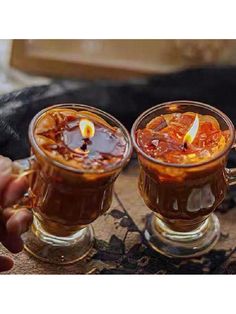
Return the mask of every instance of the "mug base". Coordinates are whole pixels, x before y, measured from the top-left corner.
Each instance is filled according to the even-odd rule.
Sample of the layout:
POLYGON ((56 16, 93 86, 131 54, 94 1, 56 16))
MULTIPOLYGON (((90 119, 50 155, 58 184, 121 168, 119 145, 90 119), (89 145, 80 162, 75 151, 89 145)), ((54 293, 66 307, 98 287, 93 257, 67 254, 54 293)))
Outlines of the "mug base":
POLYGON ((27 252, 36 258, 40 259, 42 261, 54 264, 61 265, 65 265, 74 263, 86 257, 92 248, 94 241, 94 232, 92 226, 88 226, 82 229, 70 236, 66 237, 60 237, 54 236, 46 232, 41 226, 39 222, 35 216, 34 221, 29 231, 23 235, 24 247, 27 252))
POLYGON ((146 226, 144 232, 144 236, 149 245, 156 251, 168 257, 179 258, 187 258, 199 256, 204 254, 211 250, 218 240, 220 235, 220 226, 219 221, 216 215, 212 214, 207 218, 201 226, 194 230, 190 232, 178 232, 171 229, 159 218, 152 214, 147 217, 146 226))

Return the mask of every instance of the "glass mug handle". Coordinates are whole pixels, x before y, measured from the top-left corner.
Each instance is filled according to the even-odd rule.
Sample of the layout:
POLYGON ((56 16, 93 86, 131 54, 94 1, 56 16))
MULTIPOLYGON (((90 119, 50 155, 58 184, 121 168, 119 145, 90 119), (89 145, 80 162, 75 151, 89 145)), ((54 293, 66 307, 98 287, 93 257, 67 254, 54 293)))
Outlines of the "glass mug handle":
MULTIPOLYGON (((226 168, 227 181, 229 185, 229 186, 234 185, 236 184, 236 168, 226 168)), ((231 149, 236 149, 236 143, 234 143, 231 149)))
MULTIPOLYGON (((16 179, 19 178, 26 176, 36 171, 32 169, 32 163, 35 159, 35 157, 34 155, 30 156, 30 157, 14 161, 13 164, 13 175, 16 179)), ((27 209, 31 209, 31 203, 29 193, 29 189, 28 189, 21 199, 14 205, 13 204, 13 208, 17 210, 23 206, 29 208, 27 209)))
POLYGON ((227 181, 230 187, 231 186, 236 184, 236 168, 226 168, 227 180, 227 181))
POLYGON ((17 177, 18 178, 29 175, 30 174, 35 171, 31 169, 31 165, 34 160, 35 160, 35 156, 33 154, 32 156, 22 159, 17 160, 13 162, 13 175, 17 177))

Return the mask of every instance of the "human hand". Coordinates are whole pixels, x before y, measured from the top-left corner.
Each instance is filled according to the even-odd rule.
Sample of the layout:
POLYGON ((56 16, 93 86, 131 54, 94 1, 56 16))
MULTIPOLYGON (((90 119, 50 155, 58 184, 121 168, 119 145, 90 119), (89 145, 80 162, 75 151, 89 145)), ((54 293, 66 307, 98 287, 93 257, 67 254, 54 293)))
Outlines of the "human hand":
MULTIPOLYGON (((0 155, 0 243, 6 247, 10 252, 15 253, 20 252, 23 248, 23 242, 21 238, 22 234, 27 231, 32 222, 32 214, 27 208, 15 209, 11 208, 11 207, 24 193, 27 189, 27 181, 25 177, 18 178, 14 178, 12 174, 12 170, 13 162, 8 158, 4 157, 0 155)), ((8 257, 0 256, 0 271, 6 271, 12 268, 14 262, 8 257)))

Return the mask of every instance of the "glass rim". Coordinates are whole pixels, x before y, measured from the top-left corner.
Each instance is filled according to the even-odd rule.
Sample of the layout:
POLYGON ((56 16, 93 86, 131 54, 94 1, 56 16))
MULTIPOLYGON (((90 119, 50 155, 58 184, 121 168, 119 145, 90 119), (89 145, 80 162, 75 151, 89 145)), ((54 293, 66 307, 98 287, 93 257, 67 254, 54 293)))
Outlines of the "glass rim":
POLYGON ((57 104, 49 106, 39 111, 33 118, 30 123, 28 131, 28 135, 30 142, 31 146, 44 158, 49 162, 55 166, 71 172, 83 174, 88 173, 92 174, 101 173, 107 173, 123 167, 129 160, 131 156, 132 152, 132 143, 131 138, 129 133, 123 124, 117 119, 108 113, 98 108, 87 105, 75 103, 60 103, 62 104, 57 104), (34 128, 36 123, 40 116, 49 110, 56 108, 60 108, 61 107, 68 107, 77 109, 81 108, 81 110, 86 109, 91 112, 99 114, 103 117, 107 118, 106 117, 116 123, 123 133, 127 140, 126 150, 120 162, 116 164, 105 169, 98 170, 82 169, 76 169, 70 166, 61 163, 49 157, 40 147, 37 143, 34 137, 34 128))
POLYGON ((139 153, 144 157, 149 160, 159 165, 164 166, 178 168, 189 168, 206 165, 219 159, 225 155, 226 153, 230 151, 235 140, 235 129, 233 123, 228 116, 218 109, 210 105, 201 102, 189 100, 178 100, 176 101, 170 101, 158 104, 150 108, 145 111, 140 115, 138 117, 133 124, 131 131, 131 137, 134 148, 139 153), (203 108, 213 112, 217 114, 221 118, 222 118, 229 128, 230 132, 230 139, 225 148, 218 154, 209 160, 197 163, 188 164, 184 164, 170 163, 158 160, 146 154, 139 146, 136 141, 135 134, 138 124, 146 117, 158 109, 164 108, 176 104, 191 105, 194 107, 203 108))

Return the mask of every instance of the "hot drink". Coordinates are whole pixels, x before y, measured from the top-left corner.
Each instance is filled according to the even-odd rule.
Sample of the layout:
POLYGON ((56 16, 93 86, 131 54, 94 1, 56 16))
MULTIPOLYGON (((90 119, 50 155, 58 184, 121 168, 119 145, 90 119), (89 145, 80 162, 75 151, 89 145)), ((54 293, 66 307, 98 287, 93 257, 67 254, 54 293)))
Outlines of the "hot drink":
MULTIPOLYGON (((155 166, 151 167, 143 161, 140 175, 139 188, 147 206, 157 213, 171 228, 177 231, 190 231, 199 226, 206 218, 222 201, 225 195, 226 189, 226 179, 224 163, 217 162, 198 171, 191 171, 169 168, 162 168, 155 166)), ((159 161, 178 165, 189 165, 201 163, 212 159, 224 149, 229 139, 229 130, 221 130, 218 122, 213 116, 197 114, 192 112, 186 112, 184 113, 174 113, 162 115, 153 119, 142 129, 136 130, 136 141, 140 148, 149 156, 159 161)))
POLYGON ((225 168, 229 151, 234 141, 234 128, 232 122, 225 115, 214 108, 204 104, 190 101, 177 101, 156 106, 143 113, 135 122, 132 129, 132 139, 137 152, 140 165, 139 189, 145 203, 154 213, 147 221, 145 232, 145 237, 154 249, 168 256, 185 257, 199 255, 210 249, 216 242, 219 236, 219 225, 217 217, 211 214, 224 199, 229 182, 235 182, 232 170, 225 168))
POLYGON ((32 121, 29 130, 32 153, 30 164, 31 175, 30 180, 29 198, 34 214, 34 222, 31 232, 26 235, 26 249, 39 258, 52 262, 65 264, 77 260, 85 255, 92 243, 92 230, 89 224, 110 208, 114 182, 124 166, 128 162, 131 152, 131 147, 129 135, 125 128, 114 118, 100 110, 82 105, 57 105, 40 112, 32 121))
POLYGON ((35 140, 40 149, 51 160, 66 167, 65 169, 54 165, 45 161, 36 150, 34 153, 38 162, 34 163, 32 168, 36 170, 32 182, 31 190, 33 203, 32 205, 44 229, 48 232, 57 236, 66 236, 77 231, 93 221, 110 207, 112 199, 113 184, 118 174, 117 170, 109 170, 120 163, 127 148, 127 143, 120 129, 116 127, 113 127, 100 117, 87 111, 78 111, 71 109, 56 108, 47 111, 39 118, 35 126, 34 133, 35 140), (69 167, 72 171, 68 170, 69 167))

